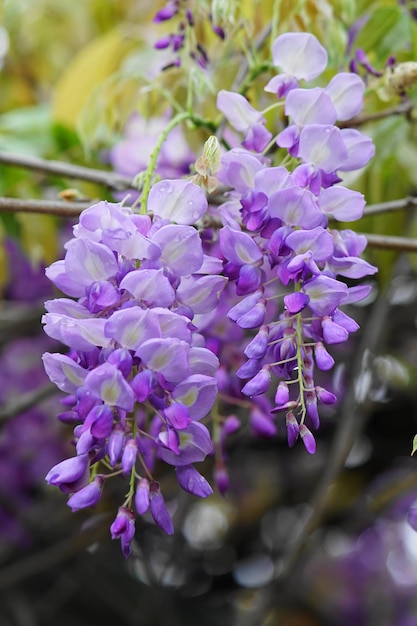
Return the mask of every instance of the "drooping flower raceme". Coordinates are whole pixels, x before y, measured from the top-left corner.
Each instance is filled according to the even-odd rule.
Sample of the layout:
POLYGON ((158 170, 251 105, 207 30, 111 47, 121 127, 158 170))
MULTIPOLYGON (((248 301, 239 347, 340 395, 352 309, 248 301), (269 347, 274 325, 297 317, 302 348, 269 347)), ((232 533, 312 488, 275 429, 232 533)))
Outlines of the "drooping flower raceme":
MULTIPOLYGON (((241 204, 240 219, 224 220, 219 235, 220 249, 226 261, 225 272, 236 285, 236 293, 243 297, 226 313, 241 329, 252 329, 256 333, 244 350, 247 360, 236 373, 246 382, 241 391, 255 401, 275 394, 273 408, 265 413, 265 407, 259 407, 254 419, 255 429, 266 435, 276 431, 268 425, 276 412, 285 411, 289 446, 301 437, 308 452, 315 452, 315 441, 310 429, 319 426, 318 404, 333 404, 336 400, 334 395, 314 383, 314 368, 329 370, 334 362, 324 345, 344 342, 359 326, 339 306, 366 298, 370 288, 366 285, 348 287, 343 278, 362 278, 376 272, 376 268, 359 257, 366 245, 366 239, 350 230, 340 231, 329 228, 329 219, 351 221, 361 217, 365 203, 362 195, 339 185, 342 172, 363 168, 373 155, 375 149, 370 139, 354 129, 340 130, 335 124, 336 120, 348 120, 361 110, 364 86, 359 76, 347 73, 337 74, 325 88, 299 88, 298 79, 311 80, 325 70, 327 53, 312 36, 304 33, 288 33, 279 37, 274 44, 274 64, 287 72, 278 76, 279 89, 272 89, 270 82, 265 89, 285 97, 285 111, 290 123, 277 137, 277 143, 299 162, 291 172, 284 167, 269 167, 263 156, 243 149, 233 149, 223 156, 221 169, 218 174, 221 181, 233 189, 232 196, 241 204), (282 300, 281 313, 276 310, 278 300, 282 300)), ((220 106, 232 125, 239 130, 236 120, 236 105, 221 97, 220 106)))
POLYGON ((209 204, 201 187, 187 179, 163 180, 153 185, 140 215, 120 204, 100 202, 83 212, 66 247, 66 258, 49 266, 47 276, 67 296, 46 302, 45 332, 68 347, 68 353, 44 354, 46 373, 67 396, 61 420, 74 424, 76 456, 58 463, 47 475, 47 481, 70 495, 68 503, 74 511, 97 503, 110 476, 124 476, 130 489, 111 527, 112 537, 121 540, 122 551, 127 557, 134 534, 133 502, 139 515, 148 512, 167 534, 174 530, 159 484, 153 476, 156 460, 174 466, 180 487, 200 497, 209 496, 212 487, 193 465, 215 453, 215 479, 221 494, 228 489, 225 440, 241 426, 235 404, 247 408, 251 433, 263 437, 275 436, 277 416, 283 411, 290 447, 300 438, 310 454, 317 447, 312 431, 319 426, 318 405, 335 403, 335 395, 315 382, 315 368, 327 372, 335 362, 326 347, 345 341, 359 326, 340 307, 367 297, 368 285, 347 286, 345 279, 361 279, 377 270, 360 257, 367 240, 353 231, 329 228, 329 220, 354 221, 363 214, 364 196, 339 184, 343 173, 363 167, 373 155, 373 142, 357 130, 337 128, 335 121, 349 119, 361 110, 364 90, 361 78, 340 72, 323 88, 299 85, 319 76, 327 64, 327 54, 315 38, 302 32, 280 35, 273 46, 273 65, 284 70, 273 90, 270 82, 266 89, 286 98, 283 106, 289 123, 275 141, 291 155, 292 169, 271 162, 262 153, 272 138, 262 115, 241 95, 221 90, 217 106, 234 129, 244 134, 242 146, 223 153, 220 166, 211 171, 210 191, 215 173, 228 192, 209 204), (213 438, 203 420, 208 418, 215 404, 213 438))
MULTIPOLYGON (((205 257, 198 231, 192 224, 206 212, 208 202, 199 187, 185 180, 159 182, 151 191, 147 205, 154 217, 133 214, 131 210, 118 204, 100 202, 83 212, 74 231, 74 238, 67 243, 65 259, 52 264, 46 274, 61 291, 75 299, 61 298, 46 302, 45 332, 69 347, 69 353, 44 354, 44 364, 49 377, 62 390, 70 394, 65 402, 67 410, 59 416, 63 421, 76 424, 74 431, 77 456, 63 461, 49 471, 47 481, 71 496, 68 503, 74 510, 94 505, 100 497, 107 474, 96 472, 101 460, 117 474, 129 476, 132 485, 137 483, 136 501, 141 513, 149 508, 156 522, 168 533, 172 527, 158 484, 151 476, 156 458, 180 468, 179 483, 185 489, 205 498, 212 490, 193 466, 212 451, 210 433, 200 420, 210 411, 217 394, 216 374, 218 359, 207 349, 192 323, 195 310, 207 312, 213 310, 228 279, 219 275, 208 275, 205 269, 205 257)), ((127 556, 134 531, 134 517, 131 511, 133 490, 121 508, 111 530, 113 537, 121 538, 123 551, 127 556)))

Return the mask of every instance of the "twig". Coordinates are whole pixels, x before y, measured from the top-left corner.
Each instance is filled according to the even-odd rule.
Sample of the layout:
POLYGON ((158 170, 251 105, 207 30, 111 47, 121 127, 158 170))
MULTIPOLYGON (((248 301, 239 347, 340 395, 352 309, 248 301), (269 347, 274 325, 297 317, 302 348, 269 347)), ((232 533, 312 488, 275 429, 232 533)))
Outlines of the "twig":
POLYGON ((366 354, 374 354, 380 350, 384 327, 388 316, 390 304, 384 292, 374 304, 368 320, 362 331, 362 341, 355 354, 352 370, 355 374, 351 379, 338 420, 338 424, 326 462, 321 477, 310 501, 307 514, 302 523, 302 527, 294 542, 288 542, 288 548, 284 553, 279 576, 266 587, 260 595, 256 610, 244 617, 240 626, 258 626, 265 623, 265 618, 276 603, 279 596, 282 597, 284 590, 291 586, 291 577, 295 570, 312 532, 319 527, 326 510, 329 494, 329 487, 333 484, 343 467, 354 443, 363 428, 369 413, 369 407, 365 406, 365 400, 357 398, 357 385, 369 366, 366 358, 366 354))
POLYGON ((46 399, 56 394, 57 390, 56 385, 48 384, 22 395, 4 407, 0 412, 0 423, 8 420, 39 404, 46 399))
POLYGON ((392 212, 399 210, 409 209, 417 207, 417 197, 409 196, 402 199, 380 203, 375 204, 371 205, 365 207, 364 213, 364 217, 370 216, 376 214, 392 212))
POLYGON ((113 172, 109 171, 95 169, 59 161, 42 159, 42 158, 0 151, 0 163, 55 175, 66 178, 90 181, 117 191, 121 191, 132 188, 132 179, 113 172))
POLYGON ((81 532, 77 532, 75 536, 48 547, 21 560, 4 567, 0 571, 0 589, 6 589, 69 560, 73 557, 87 549, 92 544, 105 538, 108 534, 108 516, 106 515, 98 524, 91 528, 86 528, 81 532))
MULTIPOLYGON (((249 69, 249 64, 248 59, 244 57, 241 64, 233 85, 231 89, 233 91, 239 91, 241 94, 242 84, 249 69)), ((272 26, 270 22, 259 34, 255 40, 254 47, 257 51, 261 50, 271 33, 272 26)))
POLYGON ((391 250, 396 250, 402 252, 417 252, 417 239, 412 239, 404 237, 400 237, 381 235, 363 233, 367 239, 369 247, 391 250))
POLYGON ((361 116, 356 117, 348 121, 338 123, 339 128, 348 128, 361 126, 369 122, 377 121, 393 115, 409 114, 412 110, 414 106, 413 102, 408 101, 402 103, 396 107, 392 107, 373 113, 361 116))
POLYGON ((88 202, 70 202, 54 200, 26 200, 11 198, 0 198, 0 212, 25 213, 32 213, 53 215, 63 217, 73 217, 77 216, 85 209, 92 205, 94 201, 88 202))

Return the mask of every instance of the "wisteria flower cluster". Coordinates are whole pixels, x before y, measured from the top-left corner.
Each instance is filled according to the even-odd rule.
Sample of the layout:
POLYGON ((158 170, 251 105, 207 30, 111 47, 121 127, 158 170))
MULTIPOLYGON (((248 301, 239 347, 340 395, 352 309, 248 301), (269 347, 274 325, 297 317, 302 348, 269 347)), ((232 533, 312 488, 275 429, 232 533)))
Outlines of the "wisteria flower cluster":
POLYGON ((174 466, 180 487, 202 498, 213 493, 209 484, 193 465, 215 454, 215 480, 222 494, 228 485, 224 442, 240 426, 242 417, 236 406, 247 409, 252 433, 265 437, 276 435, 276 417, 284 413, 290 447, 300 438, 311 454, 316 445, 312 431, 319 426, 318 404, 334 404, 336 396, 315 382, 315 368, 328 371, 335 363, 326 346, 343 342, 359 327, 339 306, 366 298, 370 289, 368 285, 347 286, 344 279, 361 279, 377 270, 360 257, 367 240, 353 231, 330 228, 330 220, 352 221, 361 217, 365 203, 363 196, 340 185, 342 173, 364 167, 375 151, 371 140, 356 130, 338 127, 335 122, 348 120, 361 110, 365 87, 359 75, 339 72, 324 88, 299 86, 318 77, 327 65, 327 52, 311 34, 290 33, 279 36, 273 45, 273 64, 282 71, 265 86, 266 92, 276 94, 289 123, 274 139, 263 118, 241 94, 221 90, 216 104, 234 130, 244 135, 242 145, 221 153, 219 143, 212 137, 204 154, 207 171, 221 186, 207 198, 201 167, 193 178, 158 181, 142 199, 139 213, 120 203, 99 202, 83 212, 66 247, 65 259, 51 264, 46 274, 67 297, 46 302, 45 333, 69 347, 69 353, 44 354, 44 364, 49 377, 67 396, 60 420, 74 424, 76 456, 58 463, 47 475, 47 481, 69 495, 68 504, 74 511, 98 504, 105 482, 115 476, 125 477, 130 488, 111 527, 112 538, 120 538, 124 555, 128 557, 135 530, 133 503, 138 514, 149 512, 157 524, 169 535, 174 527, 154 472, 159 461, 174 466), (288 152, 282 165, 272 165, 267 154, 274 145, 288 152), (211 434, 206 424, 210 415, 214 426, 211 434))

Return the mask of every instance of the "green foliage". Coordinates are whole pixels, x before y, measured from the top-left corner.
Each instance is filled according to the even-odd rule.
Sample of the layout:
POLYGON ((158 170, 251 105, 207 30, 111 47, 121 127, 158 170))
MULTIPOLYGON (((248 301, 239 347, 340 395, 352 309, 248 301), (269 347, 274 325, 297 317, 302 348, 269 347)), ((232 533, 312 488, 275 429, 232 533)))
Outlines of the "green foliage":
POLYGON ((355 43, 356 47, 364 49, 366 53, 371 52, 376 55, 377 59, 384 59, 392 53, 391 41, 392 35, 401 19, 403 14, 401 8, 392 3, 388 6, 381 6, 376 8, 372 11, 368 20, 357 36, 355 43))

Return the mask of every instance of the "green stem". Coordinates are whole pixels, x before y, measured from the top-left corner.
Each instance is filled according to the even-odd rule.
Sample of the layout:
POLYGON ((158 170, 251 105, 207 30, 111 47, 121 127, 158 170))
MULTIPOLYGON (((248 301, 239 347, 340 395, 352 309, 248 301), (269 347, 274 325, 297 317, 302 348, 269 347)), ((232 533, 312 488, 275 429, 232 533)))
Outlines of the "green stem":
POLYGON ((151 187, 152 177, 156 168, 157 160, 163 145, 168 135, 172 129, 184 121, 191 118, 191 116, 189 112, 184 111, 176 115, 167 125, 158 138, 154 149, 151 154, 149 164, 143 177, 143 188, 141 198, 141 205, 140 214, 146 214, 146 209, 147 201, 151 187))
POLYGON ((248 90, 252 84, 261 74, 270 70, 273 68, 272 64, 268 62, 264 62, 253 66, 249 71, 247 76, 238 91, 238 94, 245 95, 248 90))
MULTIPOLYGON (((302 348, 304 345, 302 330, 302 318, 301 313, 298 313, 297 316, 296 332, 297 342, 297 360, 298 376, 297 378, 299 386, 299 399, 301 407, 301 424, 303 424, 305 418, 306 410, 304 394, 303 364, 303 360, 301 352, 302 348)), ((299 286, 298 284, 296 290, 299 291, 299 286)))
POLYGON ((275 0, 273 5, 273 9, 271 23, 271 49, 274 42, 277 36, 278 32, 279 16, 282 0, 275 0))
POLYGON ((262 111, 261 110, 261 114, 264 116, 265 115, 272 110, 282 107, 286 104, 285 103, 284 101, 278 101, 280 102, 276 102, 270 105, 262 111))

